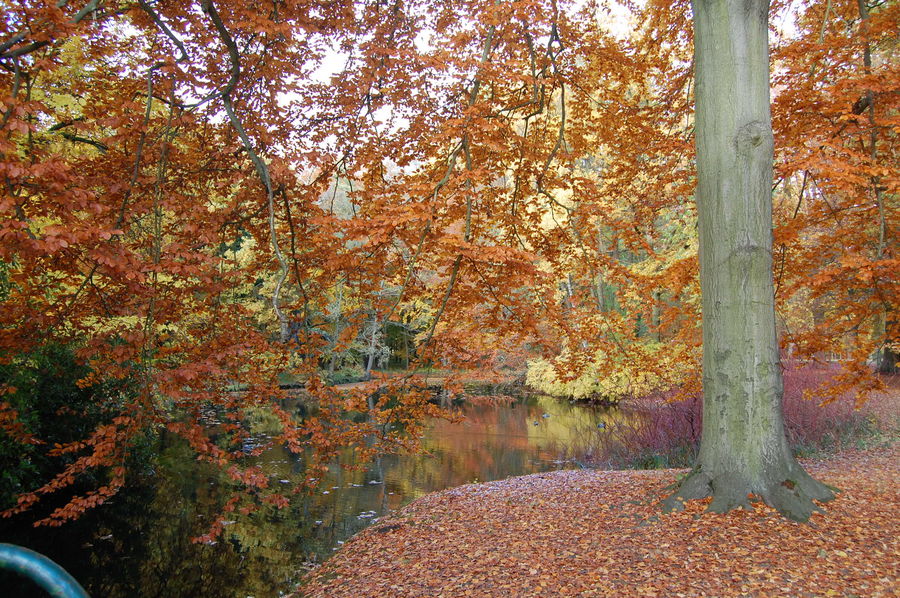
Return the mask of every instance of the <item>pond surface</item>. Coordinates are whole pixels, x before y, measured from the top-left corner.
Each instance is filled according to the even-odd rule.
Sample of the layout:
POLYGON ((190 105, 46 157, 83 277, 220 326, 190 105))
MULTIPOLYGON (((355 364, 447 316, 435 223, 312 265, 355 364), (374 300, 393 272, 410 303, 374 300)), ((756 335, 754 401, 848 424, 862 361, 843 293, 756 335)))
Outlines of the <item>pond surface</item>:
MULTIPOLYGON (((291 507, 235 517, 214 546, 192 543, 191 538, 206 533, 222 502, 221 474, 194 459, 183 443, 168 443, 139 481, 109 503, 60 528, 22 528, 0 520, 0 541, 26 545, 53 558, 77 578, 94 598, 211 596, 216 597, 263 598, 288 594, 305 571, 303 566, 326 559, 348 538, 384 515, 429 492, 465 484, 551 470, 581 467, 572 457, 606 423, 624 416, 621 412, 591 408, 549 398, 531 396, 507 403, 481 402, 462 406, 465 418, 460 424, 437 420, 431 423, 423 441, 425 454, 385 456, 361 470, 348 470, 335 464, 312 497, 295 499, 291 507)), ((260 464, 275 483, 291 484, 303 470, 298 458, 277 447, 260 456, 260 464)), ((0 571, 0 587, 11 589, 19 580, 0 571)), ((44 595, 25 586, 5 596, 44 595)))

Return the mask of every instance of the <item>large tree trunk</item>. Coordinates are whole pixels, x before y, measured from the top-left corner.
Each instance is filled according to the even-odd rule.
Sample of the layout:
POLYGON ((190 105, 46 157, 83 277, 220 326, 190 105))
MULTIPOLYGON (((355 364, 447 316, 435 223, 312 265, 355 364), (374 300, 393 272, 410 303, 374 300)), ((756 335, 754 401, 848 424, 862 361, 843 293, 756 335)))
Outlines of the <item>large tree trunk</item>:
POLYGON ((772 184, 773 142, 769 102, 768 25, 768 0, 692 0, 695 32, 697 188, 703 327, 703 429, 698 465, 664 506, 670 509, 680 507, 682 500, 712 496, 711 511, 723 512, 738 506, 749 506, 748 494, 756 495, 792 519, 806 520, 817 507, 813 501, 834 498, 831 490, 813 479, 795 462, 786 440, 781 409, 782 381, 776 334, 772 266, 772 184))

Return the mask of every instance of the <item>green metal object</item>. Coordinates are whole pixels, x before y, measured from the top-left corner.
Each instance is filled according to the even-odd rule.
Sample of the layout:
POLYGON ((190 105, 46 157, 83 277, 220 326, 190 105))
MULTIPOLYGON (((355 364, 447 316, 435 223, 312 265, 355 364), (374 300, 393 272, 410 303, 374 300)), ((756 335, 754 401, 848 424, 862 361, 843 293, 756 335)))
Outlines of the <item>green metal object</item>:
POLYGON ((41 587, 53 598, 91 598, 74 578, 55 562, 35 551, 16 545, 0 543, 0 568, 11 570, 29 578, 41 587))

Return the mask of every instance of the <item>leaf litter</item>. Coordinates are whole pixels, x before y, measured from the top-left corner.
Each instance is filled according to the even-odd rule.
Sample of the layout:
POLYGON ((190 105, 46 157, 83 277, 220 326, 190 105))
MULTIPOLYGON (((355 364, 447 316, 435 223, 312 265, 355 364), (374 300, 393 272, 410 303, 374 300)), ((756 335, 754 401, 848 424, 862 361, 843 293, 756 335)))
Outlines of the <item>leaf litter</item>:
POLYGON ((736 510, 723 515, 705 512, 707 501, 692 501, 682 513, 661 514, 658 503, 681 470, 629 471, 572 470, 538 474, 458 487, 425 496, 358 534, 324 565, 309 573, 294 596, 314 598, 364 597, 625 596, 831 596, 858 597, 900 596, 900 524, 897 517, 900 452, 897 443, 875 449, 846 451, 826 460, 804 463, 813 476, 841 489, 837 499, 824 505, 806 524, 789 521, 762 503, 754 503, 754 511, 736 510))

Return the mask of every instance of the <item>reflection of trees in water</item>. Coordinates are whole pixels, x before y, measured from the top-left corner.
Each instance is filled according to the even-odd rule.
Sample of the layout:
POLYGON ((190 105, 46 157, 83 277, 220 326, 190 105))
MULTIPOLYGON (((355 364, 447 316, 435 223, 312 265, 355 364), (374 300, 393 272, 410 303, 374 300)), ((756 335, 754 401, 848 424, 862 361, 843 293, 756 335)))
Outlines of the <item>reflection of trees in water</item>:
MULTIPOLYGON (((179 443, 165 449, 160 458, 161 475, 156 478, 155 494, 149 503, 131 505, 134 509, 130 521, 140 526, 141 539, 132 543, 144 547, 139 569, 128 578, 119 577, 120 586, 95 595, 164 597, 171 596, 268 596, 277 594, 276 588, 286 588, 296 573, 299 563, 296 541, 298 531, 292 518, 292 510, 277 512, 270 508, 265 508, 228 526, 217 545, 194 544, 191 539, 205 533, 222 505, 227 481, 221 472, 195 460, 185 445, 179 443)), ((100 571, 108 574, 116 571, 118 558, 104 564, 98 563, 100 571)))
MULTIPOLYGON (((141 478, 103 506, 87 512, 79 519, 59 528, 36 528, 21 532, 21 540, 4 529, 4 540, 25 544, 55 560, 75 577, 92 596, 113 598, 189 596, 231 596, 230 591, 239 589, 246 575, 237 546, 229 543, 211 547, 192 543, 190 539, 207 531, 209 519, 220 505, 212 468, 197 462, 184 446, 165 446, 154 464, 158 475, 141 478)), ((4 589, 19 597, 47 596, 30 584, 19 586, 3 584, 4 589)))
MULTIPOLYGON (((274 596, 299 578, 303 561, 328 557, 338 541, 345 540, 371 523, 373 517, 382 515, 424 494, 449 487, 559 468, 561 454, 570 456, 582 440, 597 432, 597 423, 623 416, 530 396, 516 403, 486 402, 464 405, 465 421, 455 424, 437 419, 422 439, 426 454, 383 456, 365 468, 354 468, 357 459, 352 449, 343 450, 313 495, 295 498, 291 506, 280 511, 267 506, 251 516, 234 516, 237 522, 227 525, 217 545, 194 544, 191 539, 207 532, 212 519, 219 514, 230 480, 209 466, 198 461, 183 442, 165 444, 155 462, 157 474, 116 497, 112 503, 59 530, 36 530, 48 538, 66 538, 62 541, 47 540, 38 548, 69 568, 94 596, 122 597, 207 596, 274 596), (75 551, 73 545, 91 544, 75 551)), ((255 460, 276 485, 287 479, 286 490, 303 474, 303 459, 275 446, 255 460)), ((265 432, 265 421, 258 421, 254 433, 265 432)))
MULTIPOLYGON (((193 596, 240 597, 252 595, 258 598, 278 595, 279 590, 287 591, 299 577, 299 569, 306 553, 303 541, 311 536, 312 520, 305 505, 282 510, 266 507, 229 525, 216 545, 195 544, 191 539, 205 533, 223 505, 228 481, 221 471, 198 461, 182 440, 162 448, 154 464, 157 474, 138 481, 106 504, 64 527, 23 530, 22 535, 30 546, 51 557, 73 574, 92 596, 113 598, 193 596)), ((282 478, 293 465, 274 453, 271 471, 282 478)), ((46 596, 24 583, 21 590, 10 584, 14 596, 46 596)), ((4 540, 17 541, 5 533, 4 540)))
POLYGON ((596 409, 565 403, 551 397, 533 396, 508 406, 482 404, 466 407, 466 421, 459 425, 442 421, 436 423, 433 433, 425 444, 428 449, 455 456, 466 455, 469 460, 460 468, 477 472, 482 469, 480 480, 490 479, 494 470, 489 465, 497 464, 497 471, 520 471, 527 466, 527 460, 554 461, 579 458, 589 451, 596 438, 598 424, 605 426, 633 419, 637 415, 621 409, 596 409))

